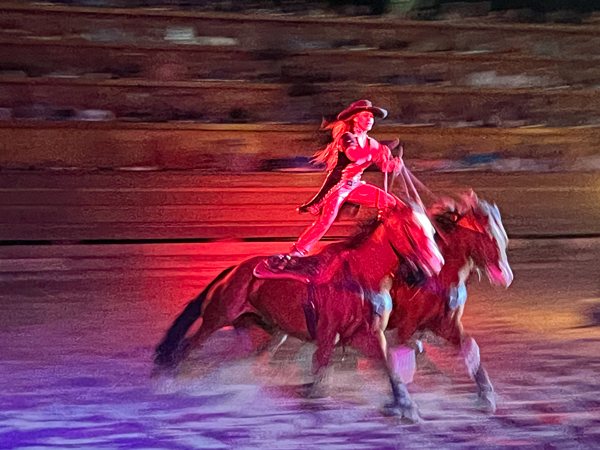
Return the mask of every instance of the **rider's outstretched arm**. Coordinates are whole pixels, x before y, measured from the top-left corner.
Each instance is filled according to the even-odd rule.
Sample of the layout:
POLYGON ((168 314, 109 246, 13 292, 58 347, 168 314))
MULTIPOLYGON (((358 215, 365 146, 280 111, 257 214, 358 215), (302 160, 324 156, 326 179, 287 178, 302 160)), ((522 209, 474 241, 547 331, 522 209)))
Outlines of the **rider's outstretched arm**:
POLYGON ((380 169, 384 172, 393 172, 397 173, 400 172, 404 164, 402 158, 399 156, 394 158, 389 147, 376 141, 379 147, 375 153, 374 161, 380 169))

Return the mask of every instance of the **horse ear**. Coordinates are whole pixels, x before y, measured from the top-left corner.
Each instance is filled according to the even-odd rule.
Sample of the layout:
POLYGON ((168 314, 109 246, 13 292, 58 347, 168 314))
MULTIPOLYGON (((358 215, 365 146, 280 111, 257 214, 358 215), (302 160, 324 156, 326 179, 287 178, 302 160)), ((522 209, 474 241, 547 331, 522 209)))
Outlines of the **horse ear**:
POLYGON ((460 203, 459 208, 461 215, 467 214, 470 210, 474 209, 479 204, 479 200, 473 189, 469 189, 467 192, 463 193, 460 197, 460 203))
POLYGON ((456 203, 453 199, 445 197, 441 197, 428 209, 428 214, 430 217, 433 216, 445 215, 449 213, 455 213, 457 209, 456 203))
POLYGON ((473 190, 469 188, 469 190, 461 195, 461 204, 462 208, 466 211, 466 210, 474 208, 478 203, 479 201, 477 196, 473 190))

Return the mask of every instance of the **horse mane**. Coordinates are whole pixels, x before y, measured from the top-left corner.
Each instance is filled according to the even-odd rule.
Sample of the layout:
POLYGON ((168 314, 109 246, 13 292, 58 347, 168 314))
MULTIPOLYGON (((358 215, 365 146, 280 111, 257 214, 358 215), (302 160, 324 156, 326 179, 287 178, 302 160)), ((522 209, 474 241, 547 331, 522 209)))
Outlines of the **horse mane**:
POLYGON ((381 219, 379 217, 375 217, 362 221, 364 222, 359 223, 357 231, 343 241, 344 248, 353 250, 359 247, 370 238, 377 229, 382 223, 381 219))
POLYGON ((450 198, 441 198, 428 210, 428 214, 436 229, 446 234, 450 234, 455 230, 457 223, 461 216, 459 212, 455 201, 450 198))
POLYGON ((458 221, 463 217, 471 212, 477 216, 485 215, 490 219, 494 214, 494 207, 486 201, 477 197, 473 192, 461 196, 461 202, 457 204, 452 198, 442 198, 431 207, 428 212, 431 220, 441 232, 448 234, 453 232, 456 228, 458 221))
MULTIPOLYGON (((458 221, 471 210, 475 213, 483 214, 489 217, 493 216, 495 206, 490 205, 487 201, 478 198, 474 196, 467 202, 462 202, 458 205, 452 198, 442 198, 431 207, 427 212, 436 229, 446 234, 452 233, 456 228, 458 221)), ((382 222, 382 218, 378 216, 362 221, 358 226, 358 230, 353 234, 341 242, 344 249, 356 249, 372 236, 382 222)), ((413 204, 412 208, 420 209, 419 205, 413 204)))

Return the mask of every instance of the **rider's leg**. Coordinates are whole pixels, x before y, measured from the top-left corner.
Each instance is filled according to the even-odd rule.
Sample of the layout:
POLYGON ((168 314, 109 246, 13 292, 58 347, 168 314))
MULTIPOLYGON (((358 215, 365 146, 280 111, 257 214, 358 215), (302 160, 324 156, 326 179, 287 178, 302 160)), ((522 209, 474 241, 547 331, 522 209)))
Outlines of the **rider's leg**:
POLYGON ((288 254, 280 255, 275 259, 270 259, 269 264, 271 270, 278 271, 282 270, 287 267, 293 257, 302 257, 309 253, 312 248, 323 236, 328 230, 335 219, 342 205, 353 188, 349 186, 348 188, 343 187, 333 192, 326 198, 320 214, 316 221, 307 228, 292 247, 288 254))
POLYGON ((371 184, 366 183, 360 185, 350 193, 347 199, 348 201, 369 207, 378 208, 380 209, 395 205, 398 201, 394 196, 371 184))
POLYGON ((307 254, 312 248, 326 233, 334 221, 338 213, 341 206, 345 202, 349 192, 345 189, 341 189, 339 192, 331 196, 324 204, 320 215, 315 222, 304 231, 292 248, 292 253, 297 252, 301 256, 307 254))
POLYGON ((284 267, 291 258, 295 256, 303 256, 310 252, 313 247, 326 233, 336 218, 341 207, 346 200, 370 207, 375 207, 381 209, 386 207, 395 205, 397 202, 396 198, 371 184, 362 183, 357 186, 347 185, 336 188, 325 198, 323 207, 320 215, 315 222, 306 229, 292 247, 288 254, 283 256, 278 268, 284 267))

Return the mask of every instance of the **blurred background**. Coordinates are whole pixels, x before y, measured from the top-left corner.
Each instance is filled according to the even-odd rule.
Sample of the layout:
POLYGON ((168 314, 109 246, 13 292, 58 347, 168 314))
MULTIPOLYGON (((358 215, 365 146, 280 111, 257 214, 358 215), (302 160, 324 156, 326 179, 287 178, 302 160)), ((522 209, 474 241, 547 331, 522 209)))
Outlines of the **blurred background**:
MULTIPOLYGON (((356 99, 367 99, 389 111, 389 117, 377 124, 372 134, 378 139, 401 139, 408 166, 434 188, 469 186, 498 203, 506 218, 509 236, 596 235, 600 230, 596 217, 600 132, 600 15, 594 1, 516 1, 452 2, 431 0, 347 1, 221 1, 153 2, 87 1, 44 3, 16 2, 0 4, 0 167, 3 171, 1 242, 69 240, 174 239, 294 237, 311 219, 295 214, 295 207, 311 196, 323 178, 308 158, 329 141, 328 133, 318 129, 322 118, 330 119, 356 99)), ((331 236, 344 234, 344 225, 337 223, 331 236)), ((382 183, 374 173, 370 181, 382 183)))
MULTIPOLYGON (((4 340, 0 350, 0 448, 107 448, 440 449, 597 449, 600 441, 598 260, 600 248, 600 5, 594 0, 505 0, 452 2, 437 0, 263 0, 69 0, 52 2, 0 2, 0 336, 4 340), (474 411, 474 389, 468 377, 442 358, 421 367, 410 388, 427 423, 408 428, 378 414, 389 388, 367 361, 355 356, 344 363, 338 354, 329 401, 308 404, 290 392, 309 366, 310 356, 294 341, 270 362, 236 362, 214 367, 242 348, 240 336, 224 330, 181 378, 158 384, 150 378, 153 348, 181 309, 225 268, 253 255, 283 252, 313 218, 296 214, 296 208, 315 194, 325 175, 310 162, 310 156, 328 143, 330 136, 318 126, 361 98, 390 111, 370 135, 381 140, 401 139, 407 166, 436 194, 457 195, 467 188, 499 206, 510 241, 509 256, 516 280, 506 292, 473 281, 463 322, 482 347, 482 357, 499 394, 499 412, 491 418, 474 411)), ((343 216, 333 226, 325 239, 338 239, 355 229, 355 218, 343 216)), ((364 179, 382 186, 384 176, 374 169, 364 179)), ((426 342, 430 357, 441 352, 426 342)), ((362 208, 358 220, 374 213, 362 208)))

